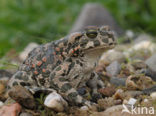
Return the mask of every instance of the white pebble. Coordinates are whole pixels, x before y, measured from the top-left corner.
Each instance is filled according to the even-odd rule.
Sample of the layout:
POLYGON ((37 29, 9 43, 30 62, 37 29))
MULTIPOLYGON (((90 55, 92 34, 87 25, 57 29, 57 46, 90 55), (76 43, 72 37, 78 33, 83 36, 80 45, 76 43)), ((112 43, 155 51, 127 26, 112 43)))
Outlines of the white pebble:
POLYGON ((148 99, 144 99, 144 102, 148 102, 149 100, 148 99))
POLYGON ((154 101, 156 98, 156 92, 151 93, 150 95, 154 101))
POLYGON ((1 108, 4 104, 1 100, 0 102, 0 106, 1 108))
POLYGON ((128 102, 125 98, 123 101, 123 104, 128 104, 128 102))
POLYGON ((79 109, 86 111, 88 110, 88 107, 87 106, 83 106, 79 109))
POLYGON ((134 105, 135 104, 137 100, 133 98, 130 98, 128 102, 129 105, 134 105))
POLYGON ((134 34, 132 30, 127 30, 126 32, 126 36, 130 38, 133 38, 134 36, 134 34))
POLYGON ((65 108, 68 107, 68 103, 61 97, 63 96, 61 96, 57 93, 55 92, 53 92, 49 94, 46 98, 44 102, 44 105, 47 106, 47 107, 52 109, 58 112, 60 112, 64 111, 65 108))

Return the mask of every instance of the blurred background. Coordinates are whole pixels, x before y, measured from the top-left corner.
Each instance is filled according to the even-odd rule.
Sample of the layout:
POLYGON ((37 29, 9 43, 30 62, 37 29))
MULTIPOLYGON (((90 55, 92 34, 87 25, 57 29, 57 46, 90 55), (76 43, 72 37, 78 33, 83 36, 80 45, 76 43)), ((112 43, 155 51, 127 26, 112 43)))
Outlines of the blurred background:
POLYGON ((23 50, 26 45, 31 42, 35 42, 39 44, 45 43, 54 40, 58 39, 64 36, 69 33, 82 8, 85 4, 89 2, 94 3, 98 3, 106 8, 110 12, 117 24, 121 27, 123 31, 127 30, 131 30, 135 32, 141 32, 148 33, 155 36, 156 26, 156 0, 75 0, 77 1, 71 0, 0 0, 0 58, 7 54, 10 50, 14 50, 18 53, 23 50))

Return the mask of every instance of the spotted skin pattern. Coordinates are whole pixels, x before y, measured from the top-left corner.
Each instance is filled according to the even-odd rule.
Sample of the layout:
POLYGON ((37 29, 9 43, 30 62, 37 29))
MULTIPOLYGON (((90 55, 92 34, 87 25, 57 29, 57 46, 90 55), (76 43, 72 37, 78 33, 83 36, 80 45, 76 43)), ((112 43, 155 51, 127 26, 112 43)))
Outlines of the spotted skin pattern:
POLYGON ((98 77, 94 70, 99 58, 103 52, 114 47, 116 45, 116 41, 114 37, 113 33, 108 26, 97 27, 91 26, 86 28, 83 32, 79 32, 73 33, 59 40, 48 43, 40 46, 36 48, 30 52, 27 58, 19 68, 19 70, 14 74, 9 83, 9 88, 16 85, 20 85, 25 87, 33 94, 38 90, 42 89, 51 91, 55 90, 65 98, 69 103, 74 104, 84 104, 89 102, 82 97, 82 96, 78 94, 77 89, 86 86, 86 82, 93 91, 93 93, 97 93, 97 86, 105 87, 103 83, 98 77))

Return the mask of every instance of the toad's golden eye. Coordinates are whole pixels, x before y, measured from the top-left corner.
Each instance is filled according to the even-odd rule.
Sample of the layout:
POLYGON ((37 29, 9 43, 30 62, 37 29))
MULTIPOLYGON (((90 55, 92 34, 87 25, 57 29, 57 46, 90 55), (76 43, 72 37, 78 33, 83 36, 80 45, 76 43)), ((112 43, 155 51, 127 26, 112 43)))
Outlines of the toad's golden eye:
POLYGON ((87 37, 91 38, 95 38, 97 35, 97 31, 95 30, 87 30, 86 33, 87 37))

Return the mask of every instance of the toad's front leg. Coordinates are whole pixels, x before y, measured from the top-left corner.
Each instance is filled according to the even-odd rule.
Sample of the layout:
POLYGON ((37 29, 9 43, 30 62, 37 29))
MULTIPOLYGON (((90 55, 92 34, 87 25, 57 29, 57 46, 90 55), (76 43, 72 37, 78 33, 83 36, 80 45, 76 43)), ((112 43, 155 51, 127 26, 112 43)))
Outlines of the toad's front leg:
POLYGON ((90 101, 88 101, 78 94, 77 90, 76 89, 73 85, 73 83, 69 80, 68 73, 68 67, 70 64, 71 63, 66 63, 61 65, 60 65, 57 67, 55 69, 50 75, 51 87, 57 90, 59 94, 61 94, 68 102, 69 100, 69 104, 74 105, 74 104, 79 105, 77 104, 85 105, 89 105, 90 103, 90 101))
POLYGON ((92 95, 93 99, 91 99, 95 102, 97 102, 97 98, 98 99, 102 97, 98 92, 98 87, 104 88, 105 85, 104 84, 102 80, 101 80, 96 72, 92 72, 90 78, 90 79, 87 83, 87 84, 92 90, 92 95))
POLYGON ((71 83, 65 79, 67 77, 62 76, 55 78, 53 81, 53 85, 57 87, 58 89, 58 93, 60 93, 68 102, 69 100, 69 104, 73 105, 77 104, 76 105, 82 104, 80 105, 89 105, 91 104, 90 101, 88 101, 78 94, 77 90, 74 88, 73 88, 71 83), (56 83, 57 82, 59 83, 56 83))

